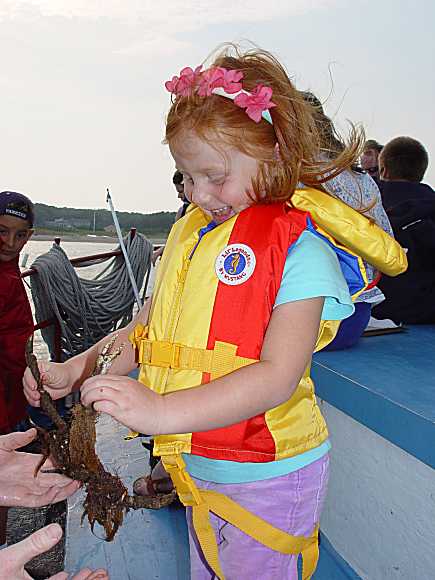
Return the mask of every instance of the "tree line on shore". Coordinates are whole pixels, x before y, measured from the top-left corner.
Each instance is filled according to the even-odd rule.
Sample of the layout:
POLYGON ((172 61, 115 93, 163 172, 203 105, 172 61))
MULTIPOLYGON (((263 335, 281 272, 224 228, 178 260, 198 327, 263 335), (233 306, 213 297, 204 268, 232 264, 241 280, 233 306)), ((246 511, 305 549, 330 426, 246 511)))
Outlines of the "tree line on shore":
MULTIPOLYGON (((40 203, 35 203, 35 226, 39 231, 43 230, 59 232, 84 232, 108 233, 113 229, 113 221, 111 212, 105 209, 83 209, 52 206, 40 203)), ((174 221, 175 212, 160 212, 148 214, 118 211, 117 214, 121 229, 125 232, 129 231, 133 226, 140 232, 150 237, 163 237, 167 235, 174 221)))

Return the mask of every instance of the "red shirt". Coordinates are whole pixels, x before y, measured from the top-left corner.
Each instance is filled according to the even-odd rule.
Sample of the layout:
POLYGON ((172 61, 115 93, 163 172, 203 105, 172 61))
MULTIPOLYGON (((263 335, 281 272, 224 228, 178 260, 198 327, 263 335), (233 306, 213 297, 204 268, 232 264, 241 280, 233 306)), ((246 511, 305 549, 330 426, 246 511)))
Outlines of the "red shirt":
POLYGON ((10 432, 19 421, 26 417, 27 402, 23 394, 22 377, 26 366, 24 353, 26 341, 33 331, 33 317, 18 265, 18 257, 17 259, 7 262, 0 262, 0 433, 10 432))

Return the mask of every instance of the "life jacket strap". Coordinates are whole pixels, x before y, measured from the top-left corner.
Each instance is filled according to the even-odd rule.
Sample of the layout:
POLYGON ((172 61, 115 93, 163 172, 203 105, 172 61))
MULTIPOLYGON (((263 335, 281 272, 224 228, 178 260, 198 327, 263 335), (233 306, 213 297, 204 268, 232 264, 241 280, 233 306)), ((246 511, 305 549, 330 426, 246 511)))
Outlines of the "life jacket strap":
POLYGON ((254 359, 238 356, 236 353, 239 346, 217 340, 213 349, 194 348, 182 344, 159 340, 149 340, 148 335, 148 327, 138 324, 129 338, 136 348, 138 363, 148 365, 179 370, 193 370, 205 373, 209 373, 211 380, 258 361, 254 359))
POLYGON ((216 539, 210 520, 210 512, 214 513, 270 549, 286 554, 296 555, 301 554, 303 562, 302 579, 308 580, 312 577, 317 565, 319 555, 318 546, 318 525, 310 537, 298 536, 291 535, 272 525, 258 516, 247 510, 223 494, 213 491, 198 489, 186 469, 185 462, 180 455, 162 456, 163 465, 171 477, 180 499, 184 505, 192 507, 192 522, 205 558, 219 580, 225 580, 220 564, 216 539))

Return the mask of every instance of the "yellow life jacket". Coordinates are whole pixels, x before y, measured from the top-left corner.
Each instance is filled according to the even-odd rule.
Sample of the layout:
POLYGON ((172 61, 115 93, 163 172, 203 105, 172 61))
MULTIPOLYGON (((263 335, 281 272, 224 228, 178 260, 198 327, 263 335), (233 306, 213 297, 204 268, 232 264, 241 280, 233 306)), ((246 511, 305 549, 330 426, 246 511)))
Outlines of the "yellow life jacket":
MULTIPOLYGON (((137 325, 131 339, 137 350, 137 360, 141 366, 139 380, 146 386, 162 394, 199 385, 259 360, 264 337, 279 287, 288 249, 307 228, 337 248, 338 259, 345 260, 351 294, 355 297, 368 285, 361 256, 338 243, 325 231, 320 230, 307 213, 278 204, 263 206, 252 206, 212 230, 209 221, 199 208, 190 211, 174 225, 169 236, 156 281, 148 326, 137 325)), ((200 433, 156 436, 154 453, 161 456, 164 465, 172 478, 183 504, 193 506, 193 521, 204 553, 218 577, 223 578, 218 559, 213 533, 208 520, 208 510, 212 511, 272 548, 288 553, 304 553, 304 577, 310 578, 317 562, 316 531, 311 538, 296 538, 274 528, 220 494, 198 490, 185 469, 181 453, 193 453, 207 457, 240 461, 272 461, 296 455, 318 446, 328 438, 327 429, 317 405, 308 368, 289 401, 258 416, 235 425, 200 433)), ((338 327, 338 322, 322 323, 317 345, 319 349, 332 340, 338 327)), ((368 220, 346 206, 345 218, 366 224, 368 220)), ((384 239, 385 233, 379 228, 369 228, 369 236, 384 239)))
POLYGON ((402 247, 374 222, 363 215, 353 210, 342 201, 316 189, 306 188, 295 191, 290 200, 289 205, 303 211, 309 212, 314 221, 333 238, 366 261, 382 273, 391 276, 396 276, 406 271, 408 264, 406 254, 402 247))

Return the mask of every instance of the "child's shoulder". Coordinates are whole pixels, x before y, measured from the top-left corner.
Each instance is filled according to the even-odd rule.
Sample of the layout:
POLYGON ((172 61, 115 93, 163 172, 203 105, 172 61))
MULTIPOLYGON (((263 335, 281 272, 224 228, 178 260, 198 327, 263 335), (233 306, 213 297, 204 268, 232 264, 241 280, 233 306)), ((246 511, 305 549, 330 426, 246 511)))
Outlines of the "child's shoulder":
POLYGON ((322 315, 322 319, 340 320, 350 316, 353 311, 352 302, 347 281, 342 271, 339 259, 334 249, 326 240, 310 230, 305 230, 298 239, 289 249, 278 294, 274 305, 320 296, 325 297, 325 303, 322 315))
POLYGON ((14 261, 12 262, 0 262, 0 297, 9 300, 13 300, 16 296, 16 288, 22 285, 20 271, 17 263, 14 261))
POLYGON ((4 262, 0 261, 0 280, 6 279, 11 280, 20 280, 20 271, 18 263, 18 257, 13 260, 4 262))
POLYGON ((337 261, 337 255, 332 245, 324 237, 320 235, 314 230, 306 229, 301 234, 297 240, 289 246, 287 260, 287 264, 301 263, 306 265, 309 264, 311 269, 313 264, 323 264, 337 261))

